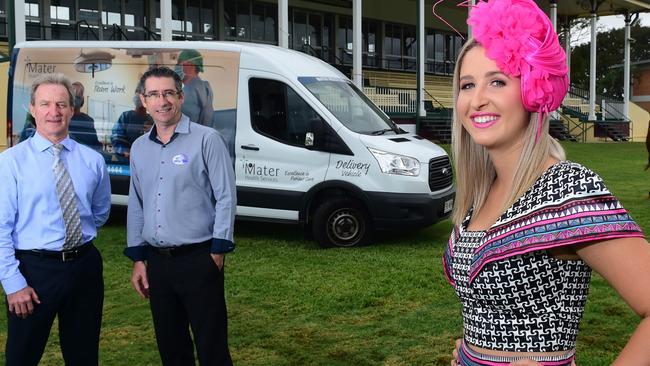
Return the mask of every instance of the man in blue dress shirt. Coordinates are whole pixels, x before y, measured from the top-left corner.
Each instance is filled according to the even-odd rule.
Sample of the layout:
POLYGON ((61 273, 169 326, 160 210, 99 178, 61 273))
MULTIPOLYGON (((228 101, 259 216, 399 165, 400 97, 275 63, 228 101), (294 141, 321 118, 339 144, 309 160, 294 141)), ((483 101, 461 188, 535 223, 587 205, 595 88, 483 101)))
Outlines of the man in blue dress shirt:
POLYGON ((153 128, 134 142, 131 148, 130 167, 131 178, 127 220, 127 246, 125 253, 134 263, 131 282, 142 298, 149 298, 156 337, 163 365, 194 365, 193 338, 200 365, 232 365, 227 340, 227 319, 224 292, 224 253, 234 250, 233 235, 236 200, 233 166, 223 138, 213 129, 193 122, 180 111, 184 97, 181 78, 169 68, 161 67, 148 70, 140 79, 141 100, 154 121, 153 128))
POLYGON ((34 136, 0 154, 0 256, 0 280, 7 296, 8 322, 8 335, 6 347, 6 365, 11 366, 37 365, 43 353, 54 319, 58 316, 60 345, 66 365, 97 365, 103 297, 102 261, 99 253, 92 243, 97 234, 97 228, 106 222, 110 209, 110 183, 104 160, 101 155, 69 138, 68 127, 74 111, 70 81, 61 74, 48 74, 36 80, 32 86, 29 109, 35 120, 36 130, 34 136))

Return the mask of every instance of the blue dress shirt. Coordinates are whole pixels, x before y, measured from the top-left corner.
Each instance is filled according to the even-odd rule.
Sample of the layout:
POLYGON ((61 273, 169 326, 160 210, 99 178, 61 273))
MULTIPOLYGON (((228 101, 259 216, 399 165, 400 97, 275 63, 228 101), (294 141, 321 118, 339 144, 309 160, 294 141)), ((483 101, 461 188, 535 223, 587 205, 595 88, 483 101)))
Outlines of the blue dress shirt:
MULTIPOLYGON (((37 133, 34 136, 0 154, 0 280, 7 295, 24 288, 28 285, 18 268, 19 263, 15 256, 15 249, 23 250, 38 249, 61 251, 65 239, 65 229, 62 212, 56 191, 53 169, 54 159, 52 143, 37 133)), ((80 216, 84 243, 88 242, 96 237, 98 227, 104 224, 108 218, 111 204, 111 197, 109 177, 104 160, 97 152, 67 137, 61 142, 64 147, 61 157, 72 180, 77 198, 77 203, 80 216)))
POLYGON ((159 247, 171 247, 199 243, 211 240, 211 253, 227 253, 234 249, 233 234, 236 209, 236 189, 233 165, 222 136, 215 130, 190 121, 187 116, 182 115, 168 144, 162 144, 158 139, 155 125, 150 132, 140 137, 133 143, 130 162, 131 177, 127 219, 127 245, 125 255, 135 261, 146 260, 148 245, 159 247))

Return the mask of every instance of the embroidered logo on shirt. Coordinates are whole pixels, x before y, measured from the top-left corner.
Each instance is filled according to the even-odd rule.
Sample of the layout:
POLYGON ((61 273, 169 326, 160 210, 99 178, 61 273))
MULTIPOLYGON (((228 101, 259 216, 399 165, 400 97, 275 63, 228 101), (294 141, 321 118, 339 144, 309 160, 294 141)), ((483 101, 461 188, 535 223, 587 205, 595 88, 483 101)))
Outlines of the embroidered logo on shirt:
POLYGON ((178 155, 173 156, 172 161, 173 164, 178 165, 185 165, 188 163, 188 159, 186 155, 182 154, 178 154, 178 155))

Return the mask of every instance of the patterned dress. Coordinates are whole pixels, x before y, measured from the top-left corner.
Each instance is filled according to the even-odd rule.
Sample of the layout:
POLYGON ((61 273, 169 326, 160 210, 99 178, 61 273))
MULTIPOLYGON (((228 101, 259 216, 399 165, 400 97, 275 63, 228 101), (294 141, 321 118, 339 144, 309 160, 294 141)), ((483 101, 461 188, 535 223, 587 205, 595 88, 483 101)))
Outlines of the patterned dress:
POLYGON ((443 258, 445 273, 461 301, 463 308, 464 342, 492 350, 516 352, 549 352, 573 350, 589 287, 591 270, 582 260, 559 260, 549 255, 546 249, 606 239, 629 237, 643 237, 641 230, 607 188, 599 176, 577 163, 563 161, 551 166, 487 231, 466 231, 473 212, 470 211, 462 224, 454 228, 443 258))

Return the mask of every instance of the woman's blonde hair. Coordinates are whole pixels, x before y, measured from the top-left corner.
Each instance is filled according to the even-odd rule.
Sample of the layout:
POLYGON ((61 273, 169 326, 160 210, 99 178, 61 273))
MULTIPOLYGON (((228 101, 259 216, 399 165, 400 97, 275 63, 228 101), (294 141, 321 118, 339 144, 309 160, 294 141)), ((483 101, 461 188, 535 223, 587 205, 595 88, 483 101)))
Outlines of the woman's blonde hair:
MULTIPOLYGON (((461 49, 455 67, 453 85, 454 110, 452 124, 452 154, 456 175, 456 197, 452 216, 453 224, 460 225, 471 208, 479 211, 485 201, 496 176, 496 172, 486 148, 474 143, 458 116, 456 105, 459 92, 460 69, 464 58, 468 51, 476 47, 482 47, 475 40, 470 38, 461 49)), ((565 153, 561 145, 549 135, 549 116, 544 117, 540 138, 536 139, 538 117, 536 112, 530 114, 530 120, 525 133, 525 138, 522 152, 516 167, 510 196, 506 199, 502 208, 502 212, 512 205, 516 200, 527 191, 545 170, 545 163, 549 156, 559 160, 565 160, 565 153)))

